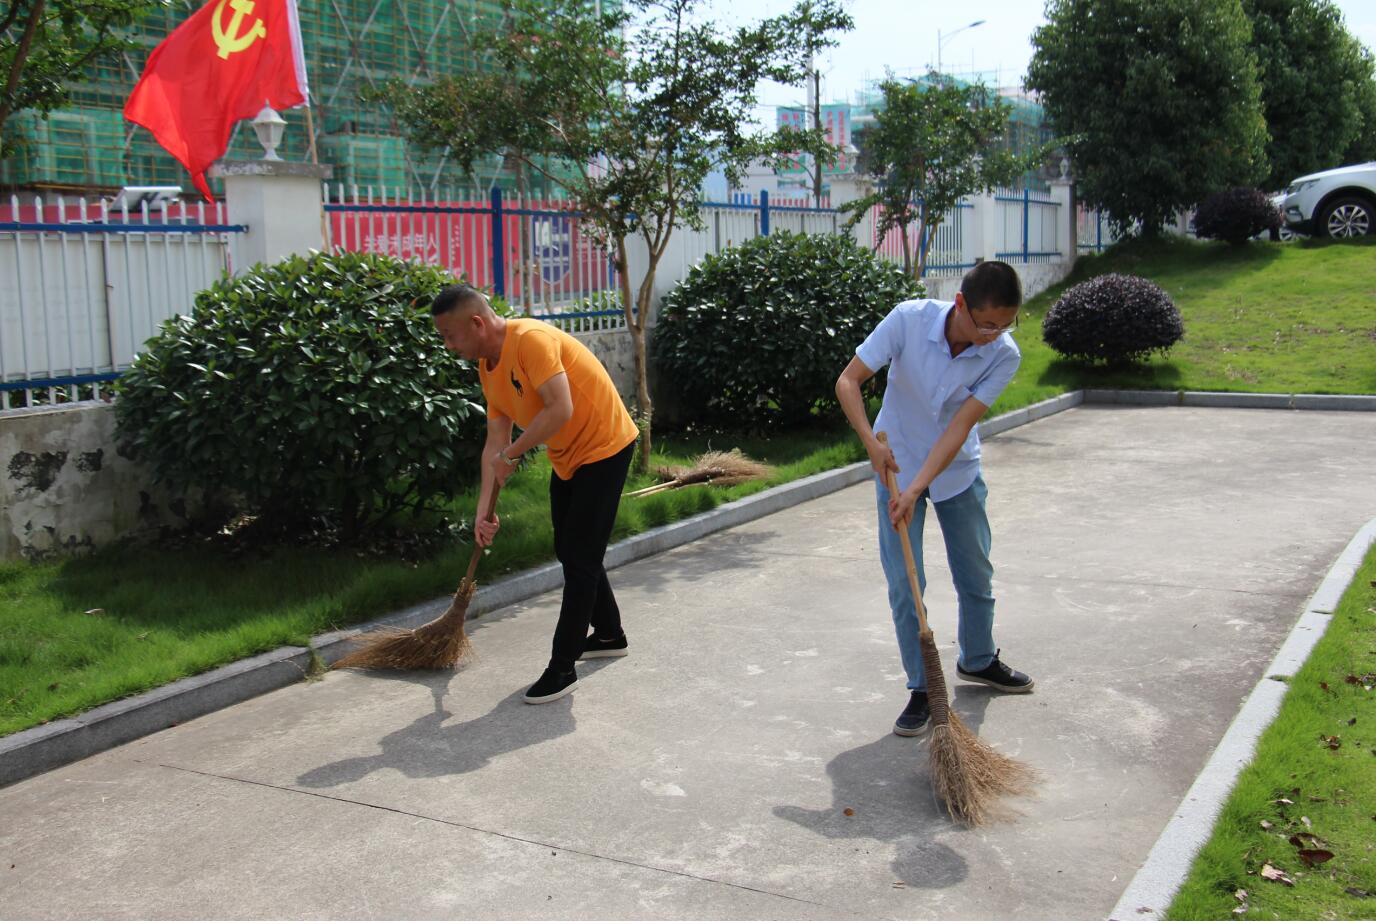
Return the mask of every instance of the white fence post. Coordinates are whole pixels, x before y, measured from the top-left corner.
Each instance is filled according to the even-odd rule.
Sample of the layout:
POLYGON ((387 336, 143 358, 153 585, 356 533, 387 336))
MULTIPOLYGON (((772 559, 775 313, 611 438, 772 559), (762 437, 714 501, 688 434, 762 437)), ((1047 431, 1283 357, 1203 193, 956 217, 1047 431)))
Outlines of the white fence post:
POLYGON ((1073 263, 1077 255, 1078 245, 1078 221, 1073 199, 1073 182, 1068 178, 1058 178, 1050 181, 1050 196, 1059 206, 1055 247, 1062 255, 1063 259, 1073 263))
POLYGON ((972 214, 974 225, 974 231, 971 238, 974 246, 973 260, 995 260, 1002 237, 1002 221, 1001 204, 996 200, 994 191, 971 196, 969 200, 973 207, 972 214))

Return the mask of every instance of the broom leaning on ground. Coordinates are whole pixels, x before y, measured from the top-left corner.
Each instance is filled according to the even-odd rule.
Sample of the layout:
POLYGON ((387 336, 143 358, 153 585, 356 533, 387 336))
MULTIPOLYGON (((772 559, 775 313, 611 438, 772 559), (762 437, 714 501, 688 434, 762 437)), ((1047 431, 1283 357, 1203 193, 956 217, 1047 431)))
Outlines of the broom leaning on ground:
MULTIPOLYGON (((465 630, 467 610, 476 589, 475 572, 484 551, 475 541, 475 546, 466 572, 447 610, 438 618, 418 628, 407 630, 391 627, 385 627, 357 639, 358 648, 333 664, 333 668, 392 669, 442 669, 455 667, 472 652, 472 644, 465 630)), ((501 486, 494 482, 489 500, 481 520, 491 520, 501 486)))
MULTIPOLYGON (((946 684, 934 635, 928 625, 912 548, 906 527, 898 527, 919 625, 920 649, 926 676, 932 728, 929 746, 930 771, 935 792, 945 804, 953 820, 972 826, 984 825, 994 815, 999 797, 1029 793, 1038 776, 1030 766, 997 752, 972 732, 950 708, 946 684)), ((891 497, 899 496, 895 471, 885 470, 885 484, 891 497)), ((876 437, 887 446, 887 435, 881 432, 876 437)))
POLYGON ((724 486, 770 477, 774 468, 744 456, 737 448, 729 452, 709 452, 702 454, 691 468, 673 467, 660 468, 656 473, 662 477, 669 477, 668 481, 626 493, 625 497, 641 497, 664 491, 701 483, 710 483, 724 486))

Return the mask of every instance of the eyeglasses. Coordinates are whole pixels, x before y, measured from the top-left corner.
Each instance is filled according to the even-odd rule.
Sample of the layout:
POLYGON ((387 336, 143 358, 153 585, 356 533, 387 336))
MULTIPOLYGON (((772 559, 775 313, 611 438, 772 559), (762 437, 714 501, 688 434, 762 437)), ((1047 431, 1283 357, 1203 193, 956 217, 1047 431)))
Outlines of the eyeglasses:
POLYGON ((977 333, 983 336, 993 336, 1012 331, 1018 328, 1018 320, 1016 317, 1013 323, 1003 326, 986 326, 974 322, 972 317, 972 324, 977 333))

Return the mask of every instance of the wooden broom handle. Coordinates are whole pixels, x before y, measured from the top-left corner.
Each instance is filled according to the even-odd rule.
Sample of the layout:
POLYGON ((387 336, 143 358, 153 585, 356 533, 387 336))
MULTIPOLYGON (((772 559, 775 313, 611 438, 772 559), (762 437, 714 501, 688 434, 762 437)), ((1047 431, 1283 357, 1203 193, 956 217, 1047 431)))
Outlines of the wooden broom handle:
MULTIPOLYGON (((487 521, 493 517, 501 485, 494 480, 490 496, 483 514, 477 521, 487 521)), ((475 535, 475 546, 464 579, 470 583, 474 580, 476 569, 482 557, 484 548, 477 545, 475 535)))
MULTIPOLYGON (((908 577, 919 623, 919 633, 924 634, 929 633, 925 609, 922 599, 919 580, 917 575, 915 559, 907 528, 903 527, 894 528, 900 536, 905 559, 908 577)), ((894 470, 886 469, 884 475, 886 487, 891 497, 896 498, 899 494, 896 477, 894 470)), ((882 445, 888 446, 887 433, 879 432, 876 436, 882 445)))

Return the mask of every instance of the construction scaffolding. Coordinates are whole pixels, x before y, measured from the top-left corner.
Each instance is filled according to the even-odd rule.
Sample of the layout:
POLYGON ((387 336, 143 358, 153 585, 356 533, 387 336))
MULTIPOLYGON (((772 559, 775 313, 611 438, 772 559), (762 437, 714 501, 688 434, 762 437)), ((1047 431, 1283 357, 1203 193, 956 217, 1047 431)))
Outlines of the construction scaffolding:
MULTIPOLYGON (((484 63, 468 51, 472 33, 499 25, 503 8, 502 0, 299 0, 299 11, 312 99, 317 159, 334 166, 334 180, 349 186, 430 189, 449 184, 513 185, 497 159, 475 166, 477 176, 462 176, 446 158, 418 151, 402 136, 388 105, 363 101, 363 93, 395 78, 414 83, 482 68, 484 63)), ((121 111, 153 48, 203 4, 204 0, 176 0, 139 23, 134 33, 137 50, 89 69, 87 79, 73 87, 73 104, 44 118, 34 112, 19 112, 5 129, 19 144, 19 153, 0 163, 0 185, 11 188, 105 192, 126 185, 190 185, 186 171, 141 128, 124 121, 121 111)), ((282 113, 289 123, 279 153, 284 159, 308 160, 310 145, 303 108, 282 113)), ((257 159, 263 154, 249 125, 239 123, 225 159, 257 159)), ((556 193, 534 180, 528 193, 549 198, 556 193)))
MULTIPOLYGON (((1037 95, 1020 87, 1000 87, 992 80, 997 78, 995 72, 973 72, 966 74, 946 74, 939 77, 927 72, 921 76, 900 78, 924 87, 931 86, 934 80, 939 79, 959 87, 984 86, 989 97, 995 97, 1009 106, 1009 126, 1000 146, 1012 153, 1021 154, 1043 149, 1055 142, 1056 134, 1037 95)), ((880 80, 871 80, 865 88, 856 93, 851 106, 851 123, 859 130, 873 123, 874 113, 883 107, 883 94, 879 87, 880 80)), ((1049 180, 1056 177, 1057 156, 1052 156, 1037 169, 1028 173, 1021 181, 1030 188, 1045 191, 1049 180)))

